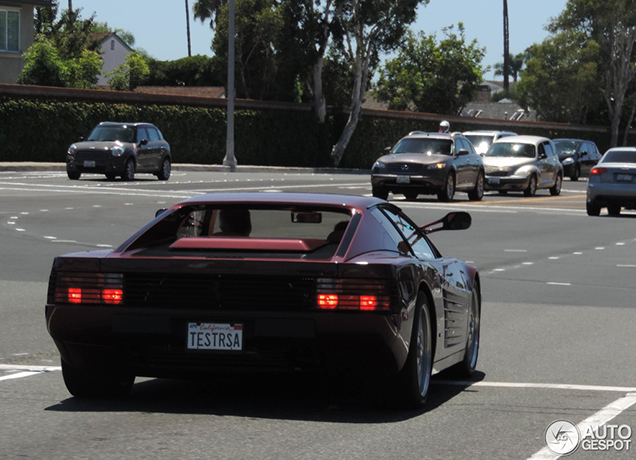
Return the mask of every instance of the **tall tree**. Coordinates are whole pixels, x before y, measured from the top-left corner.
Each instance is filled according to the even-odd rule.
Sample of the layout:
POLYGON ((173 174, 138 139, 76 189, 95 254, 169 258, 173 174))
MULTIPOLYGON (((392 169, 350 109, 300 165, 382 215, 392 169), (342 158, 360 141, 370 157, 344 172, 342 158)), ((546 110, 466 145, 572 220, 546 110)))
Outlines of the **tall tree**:
MULTIPOLYGON (((524 65, 527 58, 527 53, 523 52, 515 55, 510 54, 508 60, 508 74, 513 78, 513 82, 517 83, 519 75, 524 65)), ((499 62, 494 65, 494 76, 504 76, 504 62, 499 62)))
POLYGON ((618 141, 619 128, 626 96, 631 82, 636 74, 636 67, 634 57, 634 47, 636 40, 636 0, 569 0, 564 11, 553 22, 550 26, 550 30, 554 32, 572 30, 583 32, 588 42, 596 42, 600 49, 598 56, 598 64, 601 78, 599 80, 601 93, 607 107, 610 124, 610 146, 616 146, 618 141))
POLYGON ((508 5, 507 0, 503 0, 503 27, 504 47, 504 51, 503 55, 504 59, 503 69, 504 87, 504 91, 509 92, 509 76, 510 64, 509 60, 510 56, 509 47, 509 28, 508 5))
POLYGON ((374 91, 375 96, 379 101, 389 102, 389 110, 407 110, 412 107, 415 111, 455 115, 459 115, 466 104, 474 99, 479 84, 486 69, 480 65, 485 55, 485 48, 479 47, 476 40, 466 44, 463 24, 459 22, 457 34, 452 26, 444 29, 445 38, 438 42, 435 35, 426 36, 422 31, 417 37, 410 31, 406 39, 397 57, 387 62, 380 70, 380 75, 374 91))
POLYGON ((379 52, 390 52, 398 48, 410 25, 415 20, 417 7, 421 4, 427 5, 430 0, 340 0, 342 4, 342 13, 339 18, 340 29, 334 35, 338 48, 343 54, 354 72, 354 80, 351 95, 350 115, 341 135, 332 152, 332 158, 335 165, 339 164, 358 123, 365 94, 369 83, 370 70, 379 62, 379 52))

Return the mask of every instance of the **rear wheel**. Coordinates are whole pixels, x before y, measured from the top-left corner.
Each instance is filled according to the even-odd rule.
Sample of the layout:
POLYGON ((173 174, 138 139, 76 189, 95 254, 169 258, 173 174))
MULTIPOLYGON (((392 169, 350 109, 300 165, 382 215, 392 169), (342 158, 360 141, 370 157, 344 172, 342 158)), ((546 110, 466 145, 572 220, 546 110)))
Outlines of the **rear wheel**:
POLYGON ((81 174, 80 172, 76 171, 67 171, 67 175, 70 180, 77 180, 80 178, 81 174))
POLYGON ((448 202, 452 201, 455 193, 455 177, 453 173, 449 173, 446 179, 444 187, 437 195, 440 201, 448 202))
POLYGON ((587 202, 586 205, 586 210, 588 215, 591 216, 599 216, 600 214, 601 207, 594 202, 587 202))
POLYGON ((554 185, 550 189, 550 193, 552 196, 556 196, 560 195, 562 187, 562 181, 563 183, 562 175, 558 174, 554 185))
POLYGON ((169 179, 171 172, 171 162, 169 158, 165 158, 162 163, 161 167, 158 173, 157 174, 158 179, 160 180, 164 180, 164 181, 169 179))
POLYGON ((530 180, 528 186, 524 191, 524 195, 530 197, 535 195, 536 194, 537 186, 537 177, 533 174, 530 178, 530 180))
POLYGON ((575 167, 573 172, 571 176, 570 177, 571 181, 578 181, 578 180, 580 177, 581 173, 580 166, 577 164, 575 167))
POLYGON ((478 174, 474 189, 468 192, 468 196, 470 200, 475 201, 481 201, 483 197, 484 193, 484 184, 485 180, 484 178, 484 174, 480 171, 478 174))
POLYGON ((609 216, 619 216, 621 211, 621 207, 620 205, 612 204, 608 204, 607 208, 609 216))
POLYGON ((432 347, 432 332, 431 319, 424 293, 419 293, 418 297, 410 346, 406 363, 400 373, 398 381, 399 390, 396 394, 401 400, 403 406, 411 408, 420 408, 426 401, 430 385, 433 358, 432 347))
POLYGON ((372 187, 372 193, 374 197, 379 198, 385 200, 387 200, 388 196, 388 191, 386 188, 382 187, 372 187))
POLYGON ((124 170, 121 177, 125 181, 130 181, 134 180, 135 170, 135 164, 134 160, 130 159, 125 163, 124 170))
POLYGON ((105 369, 82 369, 73 367, 62 360, 62 371, 65 384, 69 392, 74 396, 80 398, 113 398, 122 397, 128 394, 133 387, 135 376, 118 371, 109 371, 105 369))

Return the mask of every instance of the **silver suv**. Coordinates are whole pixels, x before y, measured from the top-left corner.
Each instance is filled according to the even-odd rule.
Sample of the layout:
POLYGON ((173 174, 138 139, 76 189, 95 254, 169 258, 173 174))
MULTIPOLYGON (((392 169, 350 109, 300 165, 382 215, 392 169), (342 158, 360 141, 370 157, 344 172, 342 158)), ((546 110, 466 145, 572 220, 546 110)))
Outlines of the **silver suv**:
POLYGON ((560 195, 563 178, 563 167, 558 158, 554 145, 550 139, 537 136, 517 136, 513 137, 506 137, 494 142, 483 157, 486 179, 485 190, 496 190, 503 194, 509 191, 522 191, 527 196, 534 196, 537 190, 549 188, 551 195, 560 195))

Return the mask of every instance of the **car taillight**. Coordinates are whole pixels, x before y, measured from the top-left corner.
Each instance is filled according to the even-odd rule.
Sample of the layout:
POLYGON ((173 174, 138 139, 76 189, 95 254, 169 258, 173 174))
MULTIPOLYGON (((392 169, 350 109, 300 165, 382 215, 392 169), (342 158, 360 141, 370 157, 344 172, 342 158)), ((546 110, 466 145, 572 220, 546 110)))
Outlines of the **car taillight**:
POLYGON ((317 287, 316 308, 322 310, 368 311, 390 311, 391 303, 391 283, 381 280, 339 279, 317 279, 317 287))
POLYGON ((100 305, 120 305, 124 302, 123 281, 123 274, 59 273, 55 279, 54 298, 55 303, 85 304, 100 305))
POLYGON ((601 167, 595 167, 590 171, 590 175, 601 175, 607 172, 607 168, 601 167))

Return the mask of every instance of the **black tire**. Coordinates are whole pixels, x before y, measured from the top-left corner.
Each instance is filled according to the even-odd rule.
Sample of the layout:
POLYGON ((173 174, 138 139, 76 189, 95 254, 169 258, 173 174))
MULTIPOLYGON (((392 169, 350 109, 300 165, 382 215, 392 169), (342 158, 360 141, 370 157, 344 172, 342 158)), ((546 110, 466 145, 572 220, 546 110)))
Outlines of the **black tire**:
POLYGON ((438 192, 437 196, 439 201, 448 202, 452 201, 454 197, 455 191, 455 187, 456 183, 454 174, 451 172, 447 176, 444 187, 441 191, 438 192))
POLYGON ((586 204, 586 209, 588 216, 598 216, 600 215, 601 207, 595 203, 593 201, 592 203, 588 202, 586 204))
POLYGON ((555 182, 554 186, 549 189, 550 193, 552 196, 556 196, 560 195, 562 187, 563 178, 562 178, 561 174, 558 174, 556 179, 555 182))
POLYGON ((533 174, 530 178, 530 180, 527 188, 523 192, 525 196, 530 197, 535 196, 537 189, 537 179, 536 175, 533 174))
POLYGON ((67 171, 67 175, 70 180, 77 180, 80 178, 81 174, 81 172, 75 171, 67 171))
POLYGON ((125 396, 130 393, 135 380, 135 376, 121 372, 102 370, 104 369, 79 369, 71 366, 62 359, 62 368, 63 378, 68 391, 74 396, 78 398, 117 398, 125 396))
POLYGON ((410 193, 405 193, 404 195, 406 199, 406 200, 413 201, 417 199, 418 193, 416 192, 408 192, 410 193))
POLYGON ((573 172, 569 179, 572 181, 578 181, 578 178, 579 180, 581 174, 580 165, 577 164, 575 167, 573 172))
POLYGON ((388 199, 388 193, 389 193, 387 189, 382 187, 372 187, 372 193, 374 197, 386 200, 388 199))
POLYGON ((115 173, 106 173, 105 175, 108 180, 115 180, 117 176, 115 173))
POLYGON ((403 407, 415 409, 422 407, 426 401, 429 390, 432 371, 433 353, 433 343, 431 319, 425 295, 422 293, 418 294, 413 328, 407 360, 398 377, 399 390, 395 394, 399 399, 399 404, 403 407))
POLYGON ((128 159, 124 167, 124 169, 121 176, 123 181, 132 181, 134 180, 135 172, 135 163, 133 159, 128 159))
POLYGON ((480 314, 481 310, 480 297, 478 288, 474 288, 472 294, 471 305, 468 320, 466 348, 463 360, 452 367, 452 376, 459 378, 470 378, 475 371, 479 353, 480 335, 480 314))
POLYGON ((621 207, 620 205, 612 204, 608 204, 607 208, 609 216, 619 216, 621 211, 621 207))
POLYGON ((162 163, 159 172, 156 174, 159 180, 163 180, 164 181, 169 179, 171 172, 171 162, 169 158, 165 158, 162 163))
POLYGON ((478 174, 474 189, 468 192, 468 196, 471 201, 481 201, 483 197, 484 193, 484 185, 485 179, 484 174, 480 171, 478 174))

